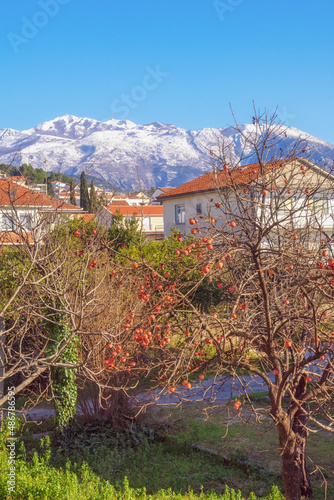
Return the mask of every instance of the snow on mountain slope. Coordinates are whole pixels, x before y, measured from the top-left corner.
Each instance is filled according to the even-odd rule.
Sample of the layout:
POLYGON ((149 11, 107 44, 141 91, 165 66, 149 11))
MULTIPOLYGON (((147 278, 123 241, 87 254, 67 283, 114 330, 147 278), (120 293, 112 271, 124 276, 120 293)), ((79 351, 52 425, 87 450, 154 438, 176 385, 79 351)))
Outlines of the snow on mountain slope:
MULTIPOLYGON (((211 167, 209 149, 217 150, 218 139, 230 145, 232 158, 237 157, 244 146, 244 140, 241 134, 231 127, 217 129, 185 130, 174 125, 155 122, 144 125, 137 125, 131 121, 114 119, 104 122, 88 118, 81 118, 71 115, 64 115, 24 131, 9 129, 0 130, 0 162, 14 164, 29 163, 36 168, 41 167, 50 171, 59 171, 70 174, 80 174, 83 169, 88 174, 105 179, 122 188, 129 189, 148 189, 152 186, 163 185, 177 186, 209 171, 211 167)), ((334 146, 293 128, 287 128, 287 136, 284 140, 283 149, 289 148, 296 139, 303 138, 314 152, 313 160, 322 163, 334 160, 334 146)), ((247 123, 240 128, 244 133, 255 134, 256 125, 247 123)))

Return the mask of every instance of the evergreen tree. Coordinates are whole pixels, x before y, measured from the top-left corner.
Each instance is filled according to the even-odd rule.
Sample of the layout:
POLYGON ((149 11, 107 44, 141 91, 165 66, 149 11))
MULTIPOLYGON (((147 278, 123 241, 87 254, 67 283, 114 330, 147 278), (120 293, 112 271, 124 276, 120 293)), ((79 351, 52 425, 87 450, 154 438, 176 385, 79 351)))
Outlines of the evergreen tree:
POLYGON ((75 185, 74 180, 71 180, 70 185, 70 204, 76 206, 75 188, 75 185))
POLYGON ((97 200, 97 210, 102 206, 107 206, 109 203, 106 197, 100 196, 99 197, 97 200))
POLYGON ((90 202, 87 182, 84 170, 81 174, 80 181, 80 207, 84 209, 85 211, 89 212, 90 206, 90 202))
POLYGON ((25 164, 25 163, 21 165, 19 169, 22 175, 28 179, 28 180, 33 181, 34 179, 35 172, 33 167, 29 164, 25 164))
POLYGON ((9 175, 10 174, 12 176, 21 176, 21 173, 19 168, 14 166, 10 167, 9 175))
POLYGON ((0 170, 2 171, 9 172, 9 166, 7 164, 1 163, 0 166, 0 170))
POLYGON ((47 173, 41 168, 36 168, 38 169, 34 169, 34 173, 32 179, 36 184, 45 184, 47 181, 47 173))
POLYGON ((90 213, 96 213, 98 205, 96 193, 94 184, 92 179, 90 186, 90 198, 89 209, 90 213))
POLYGON ((47 194, 52 197, 56 196, 55 195, 54 189, 52 183, 52 177, 48 177, 47 180, 47 194))
POLYGON ((140 243, 142 240, 143 236, 140 230, 139 222, 136 217, 129 219, 123 217, 119 210, 117 210, 113 217, 112 223, 110 228, 108 231, 108 237, 111 242, 113 248, 118 250, 124 246, 129 247, 127 246, 133 245, 139 247, 140 243))

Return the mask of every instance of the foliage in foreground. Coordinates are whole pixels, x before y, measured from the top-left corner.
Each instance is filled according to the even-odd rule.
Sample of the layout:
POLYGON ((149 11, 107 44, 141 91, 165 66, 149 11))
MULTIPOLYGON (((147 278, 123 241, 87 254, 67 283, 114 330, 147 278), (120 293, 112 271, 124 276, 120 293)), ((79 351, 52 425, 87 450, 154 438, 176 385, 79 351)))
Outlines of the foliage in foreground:
MULTIPOLYGON (((51 454, 48 440, 41 441, 45 451, 39 457, 36 452, 31 461, 27 461, 24 448, 21 443, 16 462, 16 487, 14 493, 9 493, 7 487, 7 474, 9 470, 8 459, 8 452, 2 443, 0 454, 0 498, 6 500, 23 499, 44 500, 52 499, 81 500, 103 500, 129 500, 133 499, 146 500, 152 499, 161 500, 174 500, 187 498, 189 500, 201 499, 214 500, 255 500, 259 498, 252 494, 246 499, 240 492, 236 492, 226 486, 224 494, 220 495, 213 492, 196 494, 190 488, 185 494, 162 489, 151 495, 146 492, 146 488, 134 488, 130 487, 128 479, 124 478, 123 483, 116 486, 111 485, 109 481, 99 478, 85 462, 79 466, 72 463, 68 460, 64 468, 56 468, 50 464, 51 454)), ((262 498, 262 500, 282 500, 283 498, 277 487, 273 486, 271 495, 262 498)))

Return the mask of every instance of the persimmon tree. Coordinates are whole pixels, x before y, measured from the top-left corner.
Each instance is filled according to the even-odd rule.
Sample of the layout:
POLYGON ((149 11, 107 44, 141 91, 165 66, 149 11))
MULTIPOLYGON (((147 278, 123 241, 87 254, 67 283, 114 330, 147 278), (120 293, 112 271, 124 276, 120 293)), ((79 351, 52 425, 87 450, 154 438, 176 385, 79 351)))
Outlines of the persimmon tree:
MULTIPOLYGON (((105 391, 123 391, 129 383, 129 377, 115 375, 111 381, 106 371, 103 352, 111 343, 116 345, 119 340, 119 324, 123 316, 131 313, 133 303, 130 291, 134 277, 132 271, 114 262, 113 243, 102 228, 93 223, 84 223, 83 219, 62 221, 63 214, 60 206, 38 214, 34 220, 29 222, 29 229, 17 209, 20 203, 13 194, 3 212, 10 223, 11 231, 1 232, 0 273, 1 292, 0 305, 1 333, 0 343, 1 357, 0 382, 3 384, 0 405, 4 406, 8 396, 3 387, 14 386, 16 394, 28 390, 38 396, 45 395, 50 390, 55 404, 57 421, 60 429, 64 429, 76 412, 77 388, 77 377, 89 380, 105 391), (102 370, 103 376, 97 376, 102 370)), ((10 193, 15 191, 9 185, 10 193)), ((35 397, 30 402, 37 402, 35 397)))
POLYGON ((248 401, 255 416, 259 418, 259 412, 249 399, 250 383, 239 371, 261 379, 268 389, 268 411, 278 429, 283 478, 287 500, 295 500, 312 495, 306 456, 307 437, 310 432, 333 431, 334 283, 333 228, 332 207, 334 180, 329 165, 317 166, 302 139, 286 145, 284 125, 275 123, 275 117, 256 115, 252 132, 235 125, 245 144, 236 158, 228 142, 219 139, 216 149, 211 151, 212 173, 208 179, 210 187, 207 197, 208 211, 197 220, 193 209, 184 235, 177 233, 150 252, 141 240, 134 249, 113 247, 100 233, 67 230, 61 242, 55 234, 44 237, 42 245, 26 245, 27 261, 21 257, 4 271, 14 288, 5 300, 7 374, 22 373, 29 384, 40 371, 55 368, 78 369, 84 379, 94 381, 103 396, 110 390, 126 393, 144 377, 149 378, 151 387, 172 393, 181 380, 186 389, 191 388, 191 377, 197 374, 201 380, 210 371, 220 383, 237 380, 241 395, 234 404, 235 415, 242 415, 244 402, 248 401), (55 353, 49 354, 50 337, 39 326, 45 321, 57 323, 59 314, 66 319, 70 333, 57 340, 55 353), (78 362, 64 359, 63 353, 76 336, 80 344, 78 362))
POLYGON ((173 256, 164 254, 156 267, 154 258, 148 259, 142 254, 134 264, 135 272, 141 271, 142 279, 138 281, 139 299, 150 304, 150 314, 126 320, 126 328, 137 342, 139 367, 144 365, 159 386, 172 393, 181 380, 187 389, 191 387, 190 376, 197 372, 202 380, 208 370, 221 384, 231 379, 239 382, 240 396, 234 404, 235 413, 241 414, 244 401, 248 401, 256 417, 258 412, 249 399, 250 385, 240 372, 259 378, 267 386, 269 398, 268 411, 278 430, 286 500, 299 500, 301 496, 312 497, 312 492, 306 457, 307 435, 325 430, 334 432, 333 378, 334 348, 334 293, 333 218, 334 180, 330 165, 317 166, 312 160, 312 153, 301 138, 288 147, 284 141, 286 134, 284 125, 275 123, 275 117, 257 115, 251 134, 236 125, 236 129, 243 137, 244 147, 239 157, 233 156, 229 144, 220 143, 211 153, 213 172, 208 178, 212 189, 207 195, 208 211, 197 220, 194 212, 188 214, 187 235, 176 235, 175 241, 179 244, 173 256), (212 302, 208 311, 194 299, 204 281, 220 294, 220 300, 212 302))

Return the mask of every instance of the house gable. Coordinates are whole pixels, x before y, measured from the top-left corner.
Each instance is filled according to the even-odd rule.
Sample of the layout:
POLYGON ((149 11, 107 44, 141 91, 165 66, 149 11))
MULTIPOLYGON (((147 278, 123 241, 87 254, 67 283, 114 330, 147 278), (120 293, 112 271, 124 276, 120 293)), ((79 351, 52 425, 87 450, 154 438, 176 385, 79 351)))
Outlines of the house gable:
MULTIPOLYGON (((253 183, 262 178, 261 168, 259 163, 254 163, 243 166, 232 167, 229 171, 219 170, 205 174, 195 179, 175 188, 171 188, 157 197, 157 200, 163 202, 164 200, 192 195, 206 193, 212 193, 230 186, 233 184, 240 186, 253 183)), ((319 175, 328 176, 329 174, 321 168, 314 164, 309 160, 300 158, 290 160, 270 162, 266 164, 264 175, 273 177, 283 177, 284 173, 288 173, 290 168, 297 168, 303 165, 319 175)))
POLYGON ((153 233, 163 233, 163 207, 160 205, 132 205, 126 204, 119 205, 112 202, 110 205, 101 207, 99 211, 97 212, 96 217, 99 222, 107 228, 110 228, 114 216, 119 213, 126 218, 132 218, 137 217, 143 228, 143 230, 146 234, 153 233))
POLYGON ((42 220, 53 225, 63 216, 72 216, 75 214, 82 214, 83 210, 68 203, 50 197, 38 191, 29 188, 16 182, 12 182, 10 178, 0 179, 0 245, 20 244, 24 235, 29 235, 29 238, 33 239, 33 233, 38 226, 42 225, 42 220))
POLYGON ((202 218, 206 216, 219 217, 220 212, 215 208, 215 204, 221 201, 219 192, 230 188, 233 197, 233 190, 237 188, 257 191, 257 186, 263 188, 263 181, 267 182, 270 190, 284 186, 287 182, 291 182, 291 188, 297 187, 301 179, 308 181, 310 188, 323 182, 323 189, 333 186, 334 177, 307 159, 297 158, 289 161, 280 161, 266 164, 265 173, 261 172, 260 165, 256 163, 234 168, 228 171, 221 171, 211 172, 178 187, 172 188, 165 193, 161 194, 157 199, 163 203, 164 209, 164 218, 165 236, 169 236, 173 227, 185 235, 191 229, 188 223, 190 217, 202 218))

